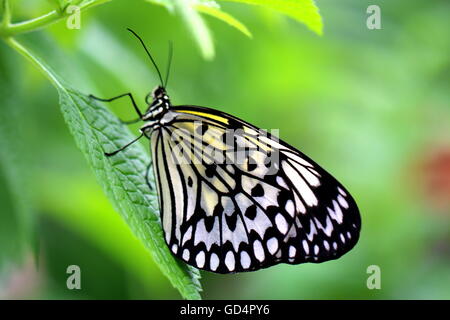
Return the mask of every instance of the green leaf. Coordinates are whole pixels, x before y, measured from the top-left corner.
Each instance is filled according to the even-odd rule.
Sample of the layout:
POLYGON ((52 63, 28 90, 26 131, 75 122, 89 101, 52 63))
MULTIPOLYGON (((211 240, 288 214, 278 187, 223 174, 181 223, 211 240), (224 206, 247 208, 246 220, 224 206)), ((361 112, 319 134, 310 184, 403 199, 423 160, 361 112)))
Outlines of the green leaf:
POLYGON ((304 24, 310 29, 320 35, 322 35, 323 29, 322 19, 319 12, 318 8, 313 0, 221 0, 219 1, 236 2, 249 4, 256 5, 260 5, 271 9, 287 15, 304 24))
POLYGON ((212 36, 208 27, 199 13, 195 10, 194 6, 195 2, 192 0, 147 0, 147 2, 165 6, 170 12, 174 12, 180 16, 189 29, 201 51, 204 58, 209 60, 213 58, 215 54, 214 46, 212 36))
MULTIPOLYGON (((209 0, 197 0, 195 1, 188 1, 187 4, 194 8, 197 11, 203 14, 209 15, 225 22, 231 26, 237 29, 249 37, 252 37, 251 33, 245 25, 231 15, 221 10, 219 5, 215 1, 209 0)), ((171 12, 174 12, 175 10, 174 2, 167 0, 147 0, 147 2, 164 6, 171 12)))
POLYGON ((69 87, 65 86, 58 89, 60 100, 61 109, 78 146, 82 150, 102 187, 118 212, 120 212, 137 237, 142 240, 149 250, 162 271, 185 298, 192 299, 199 298, 198 272, 192 268, 177 262, 170 252, 164 240, 158 213, 157 197, 155 193, 150 192, 144 177, 149 158, 139 144, 135 144, 111 158, 106 158, 103 152, 115 150, 132 140, 133 136, 129 132, 108 109, 93 102, 84 95, 69 87))
POLYGON ((65 7, 72 1, 70 0, 49 0, 49 1, 58 12, 62 12, 65 7))
POLYGON ((144 243, 158 266, 185 299, 200 299, 200 276, 198 270, 176 260, 169 250, 164 240, 158 212, 158 201, 155 192, 150 192, 145 180, 146 167, 150 160, 141 145, 135 143, 125 150, 112 157, 105 157, 103 152, 116 150, 134 138, 126 127, 105 107, 93 101, 86 96, 64 83, 54 72, 22 46, 14 40, 9 39, 8 43, 27 58, 42 71, 55 86, 59 94, 61 109, 67 124, 78 146, 83 153, 107 196, 137 237, 144 243))
POLYGON ((248 29, 245 25, 231 15, 221 10, 220 8, 207 5, 200 3, 201 4, 196 4, 194 7, 198 12, 212 16, 223 21, 227 23, 231 26, 237 29, 243 33, 247 36, 251 38, 252 36, 251 32, 248 29))
POLYGON ((194 9, 190 0, 174 0, 175 11, 182 17, 184 21, 187 25, 195 39, 205 59, 212 59, 215 54, 214 46, 211 34, 209 29, 205 22, 199 13, 194 9))

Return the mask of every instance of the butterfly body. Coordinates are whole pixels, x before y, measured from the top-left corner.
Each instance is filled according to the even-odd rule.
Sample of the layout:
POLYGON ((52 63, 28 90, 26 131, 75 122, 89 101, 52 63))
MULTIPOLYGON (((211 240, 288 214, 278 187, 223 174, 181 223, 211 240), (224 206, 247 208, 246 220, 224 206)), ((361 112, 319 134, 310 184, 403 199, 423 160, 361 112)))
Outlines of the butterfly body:
POLYGON ((307 262, 317 263, 338 258, 352 248, 359 238, 360 220, 358 209, 353 199, 341 184, 309 158, 288 144, 271 135, 267 132, 233 116, 213 109, 195 106, 172 106, 166 93, 158 87, 153 94, 153 102, 143 118, 147 122, 141 129, 151 141, 153 165, 158 189, 162 225, 166 242, 172 253, 187 263, 201 269, 219 273, 229 273, 258 270, 280 263, 297 264, 307 262))

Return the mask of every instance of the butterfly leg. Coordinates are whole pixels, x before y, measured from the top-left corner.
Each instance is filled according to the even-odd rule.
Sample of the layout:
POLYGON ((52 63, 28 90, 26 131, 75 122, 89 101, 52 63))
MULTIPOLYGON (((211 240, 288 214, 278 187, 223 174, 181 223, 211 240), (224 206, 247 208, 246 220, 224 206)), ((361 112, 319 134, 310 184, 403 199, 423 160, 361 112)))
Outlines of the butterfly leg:
POLYGON ((122 123, 127 124, 132 124, 142 120, 142 116, 143 116, 136 103, 131 93, 124 93, 126 94, 122 94, 109 99, 105 99, 99 98, 91 94, 90 93, 89 97, 95 100, 106 102, 110 102, 123 97, 128 96, 130 99, 136 112, 139 116, 139 118, 137 119, 132 120, 128 121, 123 121, 121 120, 122 123))
POLYGON ((109 157, 114 155, 121 151, 122 151, 132 144, 134 143, 144 136, 144 132, 141 132, 140 136, 139 136, 135 139, 125 145, 117 150, 114 151, 109 153, 107 152, 103 153, 105 154, 105 156, 109 157))
POLYGON ((145 178, 146 180, 146 182, 151 191, 153 191, 153 188, 151 184, 150 185, 149 176, 150 169, 152 165, 152 161, 151 159, 148 165, 147 165, 145 178))

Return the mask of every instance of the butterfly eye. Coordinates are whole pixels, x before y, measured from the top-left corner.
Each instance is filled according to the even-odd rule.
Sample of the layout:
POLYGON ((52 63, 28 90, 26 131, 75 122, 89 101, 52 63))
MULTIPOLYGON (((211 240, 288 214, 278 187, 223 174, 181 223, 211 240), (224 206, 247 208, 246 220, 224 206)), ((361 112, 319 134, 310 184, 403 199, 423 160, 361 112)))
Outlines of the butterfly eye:
POLYGON ((166 95, 166 93, 164 87, 160 86, 159 86, 155 88, 152 93, 154 99, 164 97, 162 96, 166 95))
POLYGON ((146 104, 150 106, 152 104, 154 97, 154 90, 152 93, 148 93, 145 98, 145 100, 146 104))

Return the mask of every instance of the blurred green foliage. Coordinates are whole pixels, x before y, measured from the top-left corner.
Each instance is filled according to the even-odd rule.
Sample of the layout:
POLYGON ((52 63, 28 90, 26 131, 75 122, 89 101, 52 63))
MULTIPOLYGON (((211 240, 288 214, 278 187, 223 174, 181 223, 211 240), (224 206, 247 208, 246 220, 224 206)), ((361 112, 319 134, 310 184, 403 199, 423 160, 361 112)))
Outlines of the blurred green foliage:
MULTIPOLYGON (((323 37, 318 36, 293 20, 271 10, 220 1, 221 8, 244 24, 252 34, 251 39, 218 20, 202 16, 214 46, 215 58, 199 50, 185 21, 164 8, 142 1, 114 1, 83 12, 81 30, 68 30, 64 19, 40 32, 17 36, 18 40, 38 54, 72 86, 84 93, 107 97, 131 91, 143 106, 143 98, 159 82, 142 50, 124 28, 133 28, 146 40, 160 65, 165 66, 168 40, 174 42, 174 57, 168 90, 174 103, 209 106, 238 116, 262 128, 279 128, 281 137, 310 156, 326 168, 352 192, 360 208, 363 226, 360 242, 351 252, 340 259, 322 264, 281 265, 257 272, 233 275, 202 274, 203 298, 323 299, 365 298, 374 299, 450 299, 450 207, 437 205, 423 189, 427 181, 421 173, 421 164, 443 150, 450 150, 449 72, 450 68, 450 24, 447 17, 450 4, 444 0, 429 2, 413 1, 316 0, 324 23, 323 37), (366 28, 367 6, 378 3, 382 14, 382 30, 370 30, 366 28), (366 285, 368 265, 379 265, 382 273, 382 290, 369 290, 366 285)), ((57 93, 48 81, 31 65, 5 44, 0 42, 0 235, 0 298, 140 298, 159 299, 180 297, 106 198, 70 134, 59 110, 57 93), (82 291, 71 291, 66 288, 66 267, 72 264, 80 265, 82 272, 82 291), (26 252, 34 252, 40 259, 18 259, 26 252)), ((14 17, 18 21, 45 14, 53 3, 31 1, 12 1, 14 17)), ((121 119, 132 119, 135 113, 126 101, 117 101, 108 106, 121 119)), ((129 128, 136 133, 138 125, 129 128)))

